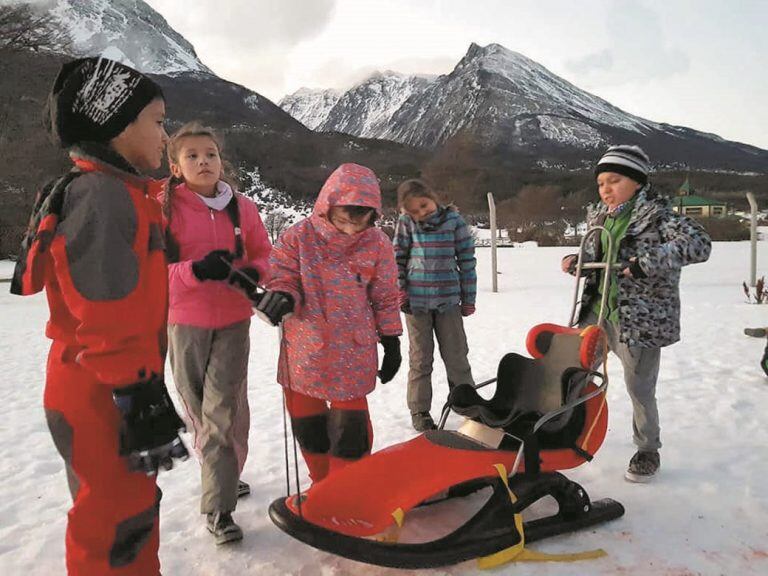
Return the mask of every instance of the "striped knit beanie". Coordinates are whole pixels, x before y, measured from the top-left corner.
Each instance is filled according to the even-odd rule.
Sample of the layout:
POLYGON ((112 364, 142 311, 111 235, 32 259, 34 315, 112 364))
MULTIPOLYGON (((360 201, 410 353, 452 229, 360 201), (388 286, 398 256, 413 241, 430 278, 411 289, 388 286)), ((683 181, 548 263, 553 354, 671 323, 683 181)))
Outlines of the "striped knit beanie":
POLYGON ((121 63, 102 57, 90 57, 72 61, 62 66, 48 97, 44 120, 51 135, 55 142, 65 148, 83 142, 108 142, 119 134, 138 117, 139 113, 154 99, 163 97, 161 88, 145 75, 121 63))
POLYGON ((647 184, 650 167, 650 161, 648 156, 639 146, 633 145, 617 145, 609 147, 600 159, 595 168, 595 176, 605 172, 611 172, 620 174, 630 178, 642 185, 647 184))

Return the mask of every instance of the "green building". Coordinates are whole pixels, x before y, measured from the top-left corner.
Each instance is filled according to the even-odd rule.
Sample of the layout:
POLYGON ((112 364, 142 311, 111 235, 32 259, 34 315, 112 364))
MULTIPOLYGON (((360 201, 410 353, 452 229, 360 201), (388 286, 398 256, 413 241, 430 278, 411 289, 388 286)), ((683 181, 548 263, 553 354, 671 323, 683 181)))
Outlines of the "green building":
POLYGON ((678 191, 678 195, 672 199, 673 210, 679 213, 690 216, 699 217, 721 217, 726 215, 727 210, 727 206, 725 202, 711 200, 698 195, 694 194, 690 186, 689 180, 688 177, 678 191))

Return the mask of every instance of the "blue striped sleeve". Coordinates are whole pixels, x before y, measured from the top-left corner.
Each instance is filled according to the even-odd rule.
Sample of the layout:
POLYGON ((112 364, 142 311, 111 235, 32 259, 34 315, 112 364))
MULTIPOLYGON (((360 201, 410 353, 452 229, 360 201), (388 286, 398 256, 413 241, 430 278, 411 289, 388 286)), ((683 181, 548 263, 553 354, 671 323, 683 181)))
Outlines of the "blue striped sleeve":
POLYGON ((475 248, 474 241, 469 227, 461 216, 456 214, 457 222, 455 230, 455 242, 456 258, 459 270, 461 293, 461 300, 463 304, 475 304, 476 296, 476 286, 477 282, 475 248))
POLYGON ((401 215, 397 222, 393 241, 398 272, 398 285, 400 290, 405 290, 407 286, 407 269, 412 243, 412 237, 408 222, 409 217, 405 215, 401 215))

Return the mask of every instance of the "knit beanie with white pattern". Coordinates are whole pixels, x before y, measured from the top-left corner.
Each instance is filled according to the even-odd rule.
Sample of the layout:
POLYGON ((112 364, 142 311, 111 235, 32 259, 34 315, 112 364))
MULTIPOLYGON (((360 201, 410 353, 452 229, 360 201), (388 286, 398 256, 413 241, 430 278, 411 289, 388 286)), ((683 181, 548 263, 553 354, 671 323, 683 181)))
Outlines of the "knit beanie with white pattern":
POLYGON ((152 100, 164 97, 161 88, 145 75, 121 63, 105 58, 90 57, 72 61, 62 66, 48 97, 44 120, 51 135, 56 143, 65 148, 84 142, 97 142, 106 143, 118 135, 137 118, 139 114, 152 100))

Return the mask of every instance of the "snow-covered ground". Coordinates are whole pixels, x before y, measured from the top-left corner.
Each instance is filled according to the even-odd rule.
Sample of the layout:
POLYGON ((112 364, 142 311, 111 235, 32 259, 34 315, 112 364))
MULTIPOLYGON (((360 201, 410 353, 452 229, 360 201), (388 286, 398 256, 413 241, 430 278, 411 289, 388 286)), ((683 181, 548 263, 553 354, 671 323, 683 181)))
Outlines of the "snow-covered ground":
MULTIPOLYGON (((749 243, 716 243, 710 262, 685 269, 682 284, 683 341, 663 351, 659 394, 664 443, 661 474, 651 486, 625 483, 622 475, 632 453, 630 404, 623 386, 620 365, 614 356, 609 361, 610 429, 605 443, 593 462, 568 473, 595 498, 612 497, 626 506, 624 518, 584 531, 533 544, 531 548, 553 553, 604 547, 609 556, 576 564, 536 563, 500 568, 496 573, 524 575, 622 574, 643 575, 768 575, 768 381, 757 365, 765 341, 743 336, 743 327, 768 325, 768 307, 745 304, 740 283, 749 276, 749 243)), ((250 367, 250 397, 252 409, 251 452, 243 477, 252 484, 252 494, 241 502, 235 516, 246 532, 243 544, 217 549, 198 514, 198 465, 191 459, 159 477, 164 496, 161 511, 161 557, 164 575, 208 576, 238 574, 322 576, 363 573, 373 575, 395 574, 394 570, 365 566, 307 547, 276 529, 266 515, 269 502, 285 493, 281 405, 275 374, 278 335, 268 327, 255 320, 250 367)), ((8 284, 0 284, 0 444, 0 574, 29 576, 63 574, 65 516, 70 503, 63 466, 49 436, 41 407, 47 342, 42 334, 47 315, 44 295, 20 299, 7 294, 8 284)), ((466 321, 473 369, 477 380, 494 376, 498 360, 508 351, 522 351, 526 331, 543 321, 565 322, 570 310, 572 280, 559 271, 559 260, 568 248, 518 248, 499 251, 499 294, 490 292, 490 250, 478 250, 480 283, 477 314, 466 321)), ((405 366, 392 382, 377 389, 370 397, 377 449, 413 437, 405 401, 405 366)), ((436 575, 479 574, 474 561, 422 573, 436 575)), ((768 272, 768 245, 762 243, 757 273, 768 272)), ((444 371, 439 367, 434 383, 439 399, 446 391, 444 371)), ((0 279, 10 276, 10 263, 0 263, 0 279)))

